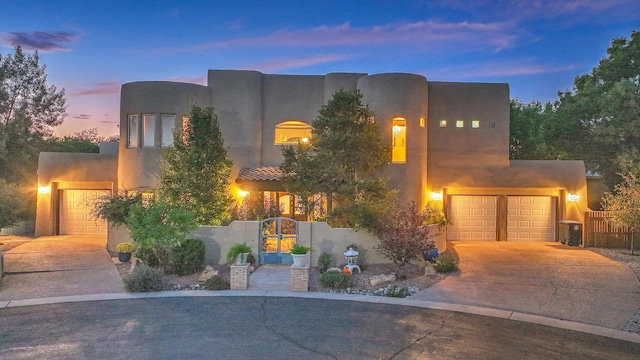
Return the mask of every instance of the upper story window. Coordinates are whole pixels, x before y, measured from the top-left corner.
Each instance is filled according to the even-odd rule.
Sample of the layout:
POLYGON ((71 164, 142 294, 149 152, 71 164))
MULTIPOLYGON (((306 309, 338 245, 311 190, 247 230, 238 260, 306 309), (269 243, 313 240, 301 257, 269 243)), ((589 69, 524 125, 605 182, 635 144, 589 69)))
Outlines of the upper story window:
POLYGON ((311 137, 311 126, 303 122, 299 121, 292 120, 290 121, 286 121, 276 125, 275 130, 275 138, 274 142, 276 145, 287 144, 296 144, 300 142, 307 142, 311 137))
POLYGON ((138 114, 133 114, 128 116, 127 131, 128 131, 127 138, 127 147, 132 148, 137 148, 139 145, 138 139, 139 127, 138 114))
POLYGON ((480 126, 480 121, 478 120, 472 120, 472 128, 479 128, 480 126))
POLYGON ((155 114, 143 114, 143 147, 155 147, 155 138, 156 118, 155 114))
POLYGON ((406 119, 402 118, 394 118, 392 128, 392 163, 406 163, 406 119))
POLYGON ((459 128, 463 128, 464 126, 464 120, 456 120, 456 127, 459 128))
POLYGON ((439 123, 440 127, 446 127, 447 125, 447 120, 440 120, 439 123))
POLYGON ((173 133, 175 128, 176 116, 177 115, 163 114, 161 116, 161 128, 162 132, 161 141, 162 139, 161 146, 166 147, 173 145, 173 133))

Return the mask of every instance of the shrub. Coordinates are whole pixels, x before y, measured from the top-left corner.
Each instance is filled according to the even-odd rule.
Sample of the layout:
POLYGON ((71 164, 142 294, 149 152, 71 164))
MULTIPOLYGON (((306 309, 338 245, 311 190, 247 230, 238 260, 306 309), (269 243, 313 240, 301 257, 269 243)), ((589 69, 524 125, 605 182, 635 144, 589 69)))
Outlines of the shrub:
POLYGON ((173 248, 171 256, 171 262, 173 266, 173 270, 179 275, 186 275, 195 273, 201 270, 205 257, 205 245, 203 241, 198 239, 188 239, 174 248, 173 248))
POLYGON ((332 255, 325 252, 324 252, 319 256, 318 263, 320 266, 320 271, 321 273, 325 273, 331 265, 332 261, 332 255))
POLYGON ((136 252, 136 255, 138 259, 139 259, 145 264, 151 267, 158 267, 160 264, 158 257, 154 253, 153 249, 149 248, 147 248, 139 247, 136 252))
POLYGON ((457 263, 457 259, 452 255, 447 253, 439 255, 438 259, 434 265, 434 267, 437 272, 446 273, 452 272, 458 270, 457 263))
POLYGON ((310 248, 297 244, 296 244, 292 247, 291 252, 291 254, 303 255, 308 253, 307 252, 311 249, 310 248))
POLYGON ((411 295, 411 291, 407 287, 403 287, 394 285, 391 285, 384 289, 384 291, 382 295, 388 297, 403 298, 407 297, 411 295))
POLYGON ((118 225, 127 224, 127 220, 131 209, 134 205, 142 203, 142 193, 133 193, 122 189, 118 194, 109 194, 100 196, 97 200, 94 207, 91 212, 93 216, 109 222, 112 227, 118 225))
POLYGON ((230 285, 228 282, 218 275, 216 275, 206 280, 204 284, 204 289, 207 290, 226 290, 230 289, 230 285))
POLYGON ((327 288, 338 289, 344 289, 353 286, 353 281, 350 275, 340 272, 336 272, 330 271, 332 272, 324 272, 321 276, 320 281, 322 286, 327 288))
POLYGON ((142 292, 161 291, 164 287, 164 283, 162 278, 163 274, 162 270, 150 267, 144 264, 140 264, 134 268, 132 272, 126 275, 123 279, 124 280, 126 289, 131 292, 142 292))

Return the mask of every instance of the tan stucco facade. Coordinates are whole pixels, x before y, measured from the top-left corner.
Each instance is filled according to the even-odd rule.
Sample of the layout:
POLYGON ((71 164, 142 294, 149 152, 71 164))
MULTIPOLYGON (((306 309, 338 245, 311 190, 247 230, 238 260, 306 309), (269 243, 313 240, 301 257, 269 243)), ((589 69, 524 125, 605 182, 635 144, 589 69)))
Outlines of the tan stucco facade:
MULTIPOLYGON (((281 145, 275 143, 276 127, 283 122, 294 121, 311 124, 320 109, 338 89, 361 90, 364 102, 373 110, 385 143, 391 145, 396 121, 401 121, 406 130, 403 140, 406 156, 402 161, 390 161, 385 171, 391 187, 398 189, 402 201, 414 201, 422 206, 431 201, 449 215, 449 198, 456 195, 491 195, 497 197, 499 210, 508 196, 546 196, 554 200, 554 220, 582 220, 582 212, 587 210, 587 186, 583 161, 509 161, 509 88, 508 84, 488 83, 433 82, 421 75, 404 73, 367 74, 361 73, 332 73, 325 75, 282 75, 264 74, 256 71, 208 70, 208 85, 155 81, 132 82, 122 85, 120 116, 120 142, 116 154, 41 154, 39 169, 39 183, 51 186, 51 193, 38 196, 37 235, 55 235, 55 188, 81 186, 118 190, 144 189, 156 187, 159 171, 159 159, 167 129, 162 124, 164 117, 174 117, 174 129, 181 129, 183 116, 187 114, 193 104, 214 107, 223 137, 233 163, 232 174, 233 189, 283 191, 275 181, 235 181, 241 169, 279 166, 282 162, 281 145), (134 138, 130 133, 132 118, 136 120, 134 138), (577 195, 578 201, 568 201, 568 194, 577 195), (439 200, 432 199, 433 192, 441 195, 439 200), (155 119, 148 128, 146 117, 155 119)), ((504 240, 504 221, 498 220, 496 240, 504 240)), ((507 216, 504 209, 498 211, 498 218, 507 216)), ((122 239, 122 234, 114 231, 114 239, 122 239)))

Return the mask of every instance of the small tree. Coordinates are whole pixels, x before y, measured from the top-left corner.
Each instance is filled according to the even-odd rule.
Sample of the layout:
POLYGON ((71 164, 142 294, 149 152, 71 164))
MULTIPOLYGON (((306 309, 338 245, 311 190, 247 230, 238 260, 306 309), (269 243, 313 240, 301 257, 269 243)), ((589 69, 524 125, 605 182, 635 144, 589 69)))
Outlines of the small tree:
POLYGON ((227 212, 231 204, 231 197, 229 193, 230 174, 232 163, 227 153, 216 116, 212 107, 204 109, 194 105, 188 115, 189 119, 183 133, 175 132, 173 146, 166 149, 163 155, 163 164, 160 179, 160 194, 171 202, 193 213, 198 224, 205 225, 220 225, 223 220, 228 217, 227 212))
POLYGON ((603 199, 603 208, 608 211, 612 212, 614 222, 621 225, 627 226, 632 230, 631 247, 631 252, 633 255, 634 247, 634 232, 640 228, 640 180, 634 174, 631 173, 622 175, 623 180, 620 184, 616 185, 613 192, 604 194, 603 199))
POLYGON ((170 258, 172 249, 181 244, 186 240, 188 233, 196 229, 197 224, 192 213, 178 206, 172 204, 162 199, 151 198, 146 204, 141 202, 135 204, 131 207, 127 221, 131 237, 142 250, 151 250, 159 262, 160 266, 167 270, 170 266, 170 258))
POLYGON ((393 262, 397 269, 397 273, 400 278, 404 277, 404 266, 410 263, 410 261, 435 247, 435 243, 433 238, 436 234, 431 233, 429 225, 442 222, 442 217, 439 210, 428 205, 421 211, 417 209, 416 203, 412 202, 408 206, 399 209, 395 206, 382 217, 375 228, 374 232, 378 237, 380 242, 375 248, 380 254, 393 262))
POLYGON ((131 192, 123 190, 116 194, 108 194, 101 196, 96 199, 94 207, 91 212, 92 215, 105 221, 109 222, 110 226, 114 227, 118 225, 126 225, 128 220, 129 214, 131 209, 134 205, 142 203, 142 194, 137 192, 131 192))
POLYGON ((0 178, 0 229, 14 225, 21 221, 26 220, 32 216, 30 204, 27 201, 28 198, 23 189, 16 185, 7 182, 0 178))

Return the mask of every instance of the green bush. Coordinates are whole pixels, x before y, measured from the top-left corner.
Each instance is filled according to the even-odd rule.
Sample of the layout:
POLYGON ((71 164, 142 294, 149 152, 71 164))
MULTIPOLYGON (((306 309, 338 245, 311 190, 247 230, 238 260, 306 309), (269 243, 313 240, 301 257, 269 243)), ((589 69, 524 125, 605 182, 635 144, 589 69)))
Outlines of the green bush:
POLYGON ((206 280, 204 284, 204 289, 207 290, 228 290, 230 289, 230 285, 228 282, 218 275, 216 275, 206 280))
POLYGON ((396 286, 397 285, 392 285, 384 289, 384 291, 383 296, 390 297, 400 298, 404 298, 410 296, 411 294, 410 290, 406 287, 396 286))
POLYGON ((353 281, 350 275, 340 272, 336 272, 333 271, 329 272, 324 272, 321 276, 320 280, 323 287, 335 289, 344 289, 353 286, 353 281))
POLYGON ((440 255, 437 259, 436 264, 435 262, 434 267, 437 272, 446 273, 453 272, 458 270, 457 263, 457 259, 453 255, 444 253, 440 255))
POLYGON ((136 257, 142 261, 145 264, 151 267, 158 267, 160 263, 152 248, 148 248, 138 247, 137 251, 136 252, 136 257))
POLYGON ((126 289, 131 292, 142 292, 161 291, 164 287, 164 283, 162 279, 163 273, 160 269, 150 267, 144 264, 137 265, 131 273, 126 275, 123 279, 124 280, 126 289))
POLYGON ((172 249, 171 261, 174 271, 179 275, 186 275, 195 273, 201 271, 205 256, 205 245, 203 241, 198 239, 186 239, 184 242, 172 249))
POLYGON ((332 261, 332 255, 325 252, 323 252, 319 257, 318 262, 320 269, 320 273, 325 273, 331 265, 332 261))

